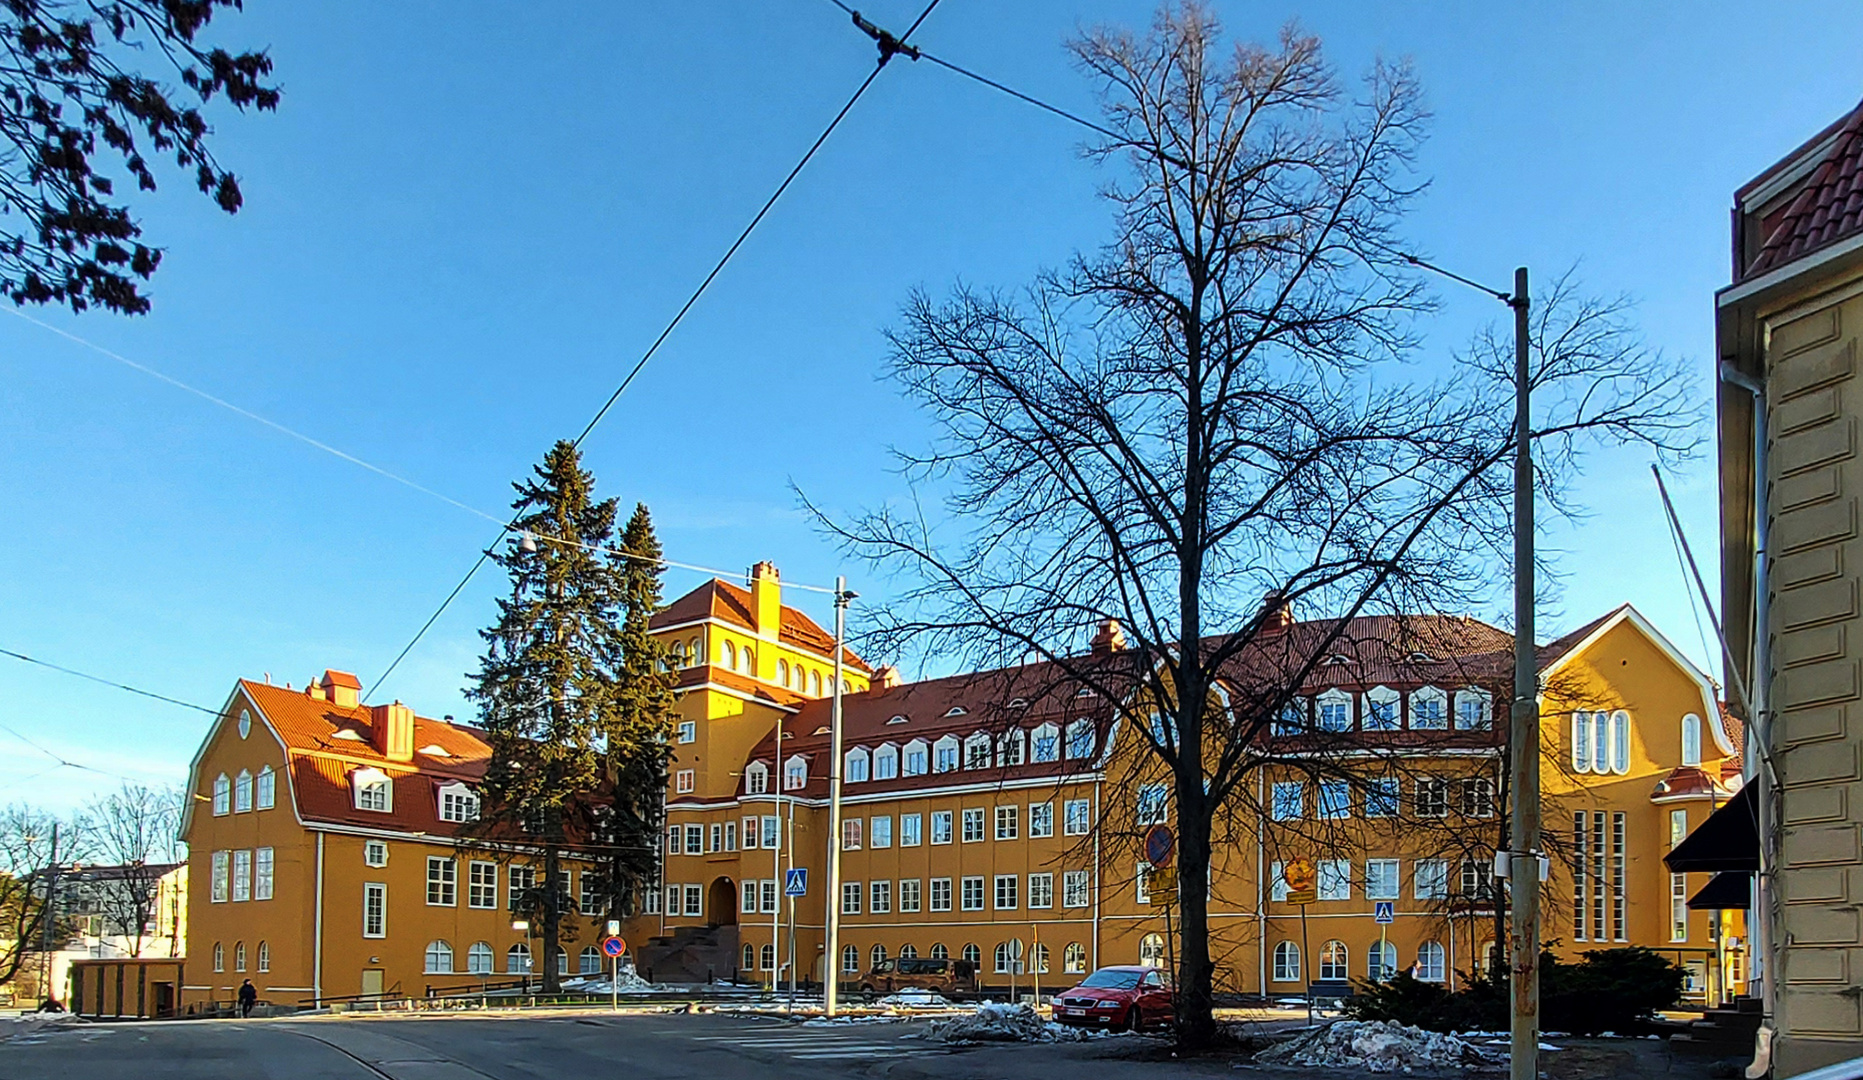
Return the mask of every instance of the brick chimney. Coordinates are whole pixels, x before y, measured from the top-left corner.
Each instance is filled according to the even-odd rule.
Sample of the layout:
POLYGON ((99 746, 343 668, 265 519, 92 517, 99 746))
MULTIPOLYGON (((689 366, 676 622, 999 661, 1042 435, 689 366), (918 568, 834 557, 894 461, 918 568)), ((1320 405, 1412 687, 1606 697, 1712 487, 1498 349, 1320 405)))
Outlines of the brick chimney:
POLYGON ((1262 634, 1277 634, 1293 625, 1294 621, 1289 603, 1284 592, 1277 589, 1266 592, 1262 605, 1262 634))
POLYGON ((370 706, 372 722, 371 743, 390 761, 406 762, 413 760, 414 722, 412 710, 398 701, 391 704, 370 706))
POLYGON ((1124 650, 1127 644, 1121 625, 1117 619, 1107 618, 1100 622, 1098 629, 1090 643, 1091 652, 1098 654, 1103 654, 1124 650))
POLYGON ((359 703, 361 684, 354 674, 330 669, 326 669, 319 684, 324 696, 339 708, 356 708, 359 703))
POLYGON ((880 667, 874 671, 871 680, 871 686, 878 689, 889 689, 901 685, 901 677, 898 667, 889 664, 880 667))
POLYGON ((749 583, 752 595, 752 614, 755 634, 767 640, 775 641, 779 638, 781 613, 780 576, 775 564, 761 560, 750 568, 749 583))

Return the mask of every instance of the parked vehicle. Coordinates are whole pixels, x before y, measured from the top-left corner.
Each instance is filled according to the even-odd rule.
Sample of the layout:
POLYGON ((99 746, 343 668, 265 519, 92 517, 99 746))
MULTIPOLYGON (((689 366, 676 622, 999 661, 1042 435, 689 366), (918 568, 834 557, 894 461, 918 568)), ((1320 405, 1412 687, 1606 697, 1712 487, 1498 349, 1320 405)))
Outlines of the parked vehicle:
POLYGON ((976 990, 976 976, 975 965, 964 959, 934 958, 899 958, 878 963, 862 979, 859 988, 862 995, 869 999, 910 989, 930 990, 952 1000, 974 994, 976 990))
POLYGON ((1083 1027, 1124 1028, 1136 1032, 1174 1022, 1173 994, 1168 977, 1160 969, 1144 966, 1115 966, 1098 969, 1075 987, 1060 994, 1054 1000, 1054 1019, 1060 1023, 1083 1027))

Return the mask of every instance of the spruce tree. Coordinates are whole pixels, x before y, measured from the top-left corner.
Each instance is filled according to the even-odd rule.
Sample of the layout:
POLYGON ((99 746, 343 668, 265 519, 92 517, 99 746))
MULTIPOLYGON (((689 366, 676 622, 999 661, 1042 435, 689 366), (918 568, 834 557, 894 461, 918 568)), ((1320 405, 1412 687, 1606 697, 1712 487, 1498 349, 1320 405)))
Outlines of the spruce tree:
POLYGON ((614 557, 623 615, 620 631, 621 657, 610 708, 604 715, 604 764, 609 787, 598 834, 609 847, 604 890, 610 917, 618 920, 639 913, 644 890, 658 887, 657 843, 664 818, 670 734, 675 696, 665 646, 649 635, 649 620, 661 605, 661 550, 646 505, 638 504, 622 535, 622 554, 614 557))
POLYGON ((539 860, 534 888, 520 904, 541 928, 543 988, 549 994, 561 988, 556 958, 565 932, 564 916, 574 911, 563 865, 566 853, 587 848, 586 805, 602 778, 602 750, 622 659, 621 584, 612 561, 597 549, 613 546, 616 502, 593 499, 593 477, 582 469, 576 447, 560 440, 535 470, 535 478, 516 485, 514 539, 492 556, 511 576, 511 596, 500 601, 497 624, 481 633, 488 646, 468 695, 477 702, 492 754, 481 788, 482 813, 476 836, 509 851, 526 851, 539 860))

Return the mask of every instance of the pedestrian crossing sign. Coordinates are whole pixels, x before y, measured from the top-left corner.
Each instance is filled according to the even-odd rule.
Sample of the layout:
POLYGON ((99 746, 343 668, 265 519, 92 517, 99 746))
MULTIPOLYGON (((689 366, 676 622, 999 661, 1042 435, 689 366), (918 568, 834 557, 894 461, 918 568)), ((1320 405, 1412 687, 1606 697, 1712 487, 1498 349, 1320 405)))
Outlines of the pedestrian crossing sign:
POLYGON ((1380 901, 1375 903, 1375 921, 1379 924, 1389 924, 1394 923, 1394 902, 1388 901, 1380 901))
POLYGON ((807 868, 793 868, 786 871, 785 886, 785 895, 789 897, 801 897, 807 895, 807 868))

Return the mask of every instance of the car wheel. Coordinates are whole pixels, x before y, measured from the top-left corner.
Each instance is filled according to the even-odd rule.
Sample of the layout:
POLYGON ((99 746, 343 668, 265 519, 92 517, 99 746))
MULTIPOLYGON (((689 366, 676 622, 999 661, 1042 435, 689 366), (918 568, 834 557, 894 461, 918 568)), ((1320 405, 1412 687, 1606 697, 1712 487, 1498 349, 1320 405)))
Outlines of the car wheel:
POLYGON ((1128 1012, 1127 1027, 1133 1033, 1141 1033, 1143 1029, 1143 1015, 1141 1010, 1137 1005, 1133 1005, 1128 1012))

